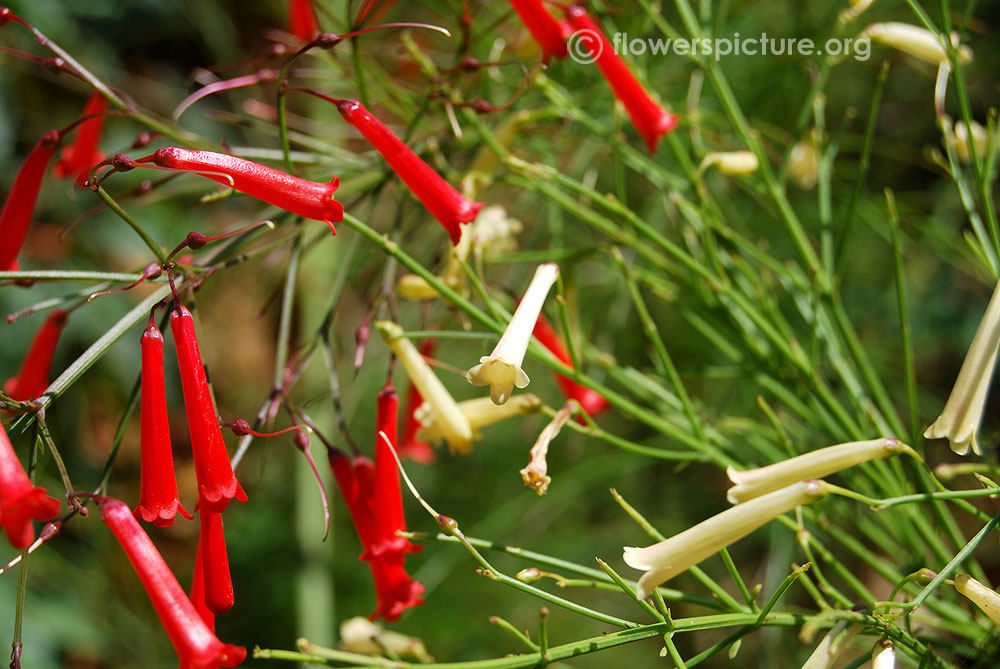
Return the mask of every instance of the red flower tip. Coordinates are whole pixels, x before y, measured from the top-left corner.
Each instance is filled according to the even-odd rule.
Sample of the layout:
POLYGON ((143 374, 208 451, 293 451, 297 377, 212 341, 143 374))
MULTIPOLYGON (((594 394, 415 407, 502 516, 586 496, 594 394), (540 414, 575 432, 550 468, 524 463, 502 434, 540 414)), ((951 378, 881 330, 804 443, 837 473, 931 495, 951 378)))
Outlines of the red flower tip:
POLYGON ((289 4, 289 30, 303 42, 310 42, 316 35, 319 31, 319 26, 313 5, 312 0, 291 0, 289 4))
POLYGON ((360 103, 352 100, 336 100, 335 103, 342 116, 362 134, 382 156, 413 193, 447 231, 453 244, 457 245, 461 237, 461 224, 473 221, 485 203, 470 201, 449 184, 360 103))
POLYGON ((375 583, 377 602, 375 611, 368 616, 370 621, 380 617, 389 622, 396 620, 406 609, 423 604, 425 600, 421 597, 425 590, 424 586, 418 581, 412 579, 405 570, 401 562, 395 563, 380 559, 372 562, 373 576, 375 583))
POLYGON ((4 391, 15 400, 24 401, 36 398, 43 394, 49 384, 49 374, 57 343, 68 317, 68 312, 58 309, 51 312, 39 330, 16 376, 8 380, 4 386, 4 391))
POLYGON ((48 131, 39 141, 26 158, 12 186, 0 215, 0 270, 12 270, 18 254, 24 242, 46 169, 62 136, 58 131, 48 131))
POLYGON ((599 27, 581 6, 571 6, 565 10, 569 24, 574 32, 589 31, 586 34, 596 37, 597 44, 592 40, 580 40, 580 44, 587 49, 618 99, 625 107, 634 125, 644 139, 650 154, 654 153, 661 138, 677 126, 678 117, 665 111, 660 105, 656 103, 645 88, 638 80, 621 57, 616 53, 614 47, 599 27))
POLYGON ((88 100, 83 111, 83 117, 92 117, 79 123, 76 138, 72 144, 64 148, 54 167, 54 175, 59 178, 74 178, 77 185, 83 186, 92 167, 104 160, 106 156, 98 148, 101 137, 105 118, 104 113, 108 110, 109 104, 106 98, 99 92, 95 91, 88 100))
POLYGON ((510 0, 511 5, 542 50, 544 60, 548 61, 551 57, 564 58, 568 55, 567 46, 565 41, 570 32, 566 24, 558 21, 547 11, 541 0, 510 0))
POLYGON ((233 498, 243 502, 247 502, 247 496, 234 474, 225 445, 211 395, 194 328, 193 318, 189 310, 181 304, 171 312, 171 326, 175 343, 199 489, 199 507, 203 510, 222 512, 233 498))
POLYGON ((207 609, 216 615, 221 615, 231 609, 234 603, 234 594, 221 514, 203 508, 200 514, 201 526, 201 536, 199 546, 201 551, 202 573, 204 584, 204 601, 207 609))
POLYGON ((124 503, 116 499, 95 497, 101 510, 103 520, 118 539, 144 587, 183 665, 192 669, 214 669, 218 667, 230 668, 239 665, 247 657, 245 648, 221 642, 206 625, 153 544, 124 503))

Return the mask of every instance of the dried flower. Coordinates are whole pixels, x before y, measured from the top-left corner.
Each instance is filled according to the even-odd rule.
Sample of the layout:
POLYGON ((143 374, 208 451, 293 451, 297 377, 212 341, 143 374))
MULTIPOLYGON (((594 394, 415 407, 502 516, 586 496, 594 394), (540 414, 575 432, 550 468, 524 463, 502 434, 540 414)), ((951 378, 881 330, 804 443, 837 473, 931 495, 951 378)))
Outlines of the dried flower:
POLYGON ((171 313, 171 327, 175 343, 199 489, 199 505, 201 509, 222 512, 234 497, 243 502, 247 501, 247 496, 234 474, 222 435, 201 356, 194 327, 193 317, 188 309, 182 305, 177 305, 171 313))
POLYGON ((17 256, 25 240, 33 212, 47 167, 61 139, 60 133, 54 130, 44 134, 25 160, 12 186, 0 215, 0 271, 17 271, 17 256))
POLYGON ((955 576, 954 586, 958 592, 970 600, 982 611, 987 615, 994 624, 1000 627, 1000 594, 966 574, 955 576))
POLYGON ((57 178, 74 178, 77 185, 82 186, 86 182, 90 169, 106 158, 99 148, 106 112, 109 106, 108 100, 98 91, 94 91, 88 99, 83 111, 84 120, 79 124, 74 142, 63 149, 54 167, 54 173, 57 178))
POLYGON ((827 494, 824 482, 807 479, 726 510, 668 539, 643 548, 625 546, 623 559, 630 567, 646 571, 638 581, 637 593, 640 598, 647 598, 654 588, 752 532, 773 519, 801 505, 813 503, 827 494))
POLYGON ((917 457, 911 448, 897 439, 883 438, 874 440, 845 443, 820 449, 767 466, 747 471, 738 471, 730 466, 726 472, 734 485, 727 493, 728 502, 738 504, 805 479, 821 478, 867 461, 888 457, 904 452, 917 457))
POLYGON ((961 456, 967 454, 971 444, 974 454, 983 454, 976 438, 981 423, 989 388, 992 380, 1000 341, 1000 282, 994 291, 982 320, 974 336, 951 393, 940 416, 924 431, 924 437, 930 439, 947 438, 953 451, 961 456))
POLYGON ((529 453, 529 462, 525 468, 521 469, 520 473, 525 485, 534 489, 539 496, 544 495, 551 481, 551 477, 547 475, 547 453, 549 444, 558 434, 578 408, 574 400, 569 400, 565 406, 557 412, 548 425, 543 429, 529 453))
POLYGON ((8 380, 4 385, 4 392, 14 399, 20 401, 26 401, 40 397, 48 387, 50 370, 58 340, 69 316, 66 311, 57 309, 51 312, 39 330, 16 376, 8 380))
POLYGON ((510 0, 511 5, 542 50, 543 54, 543 60, 547 62, 551 58, 565 58, 568 54, 565 40, 569 35, 569 30, 566 24, 558 22, 546 9, 541 0, 510 0))
POLYGON ((466 375, 467 380, 474 385, 490 385, 490 398, 497 404, 502 404, 509 399, 514 387, 525 388, 530 380, 521 367, 531 336, 547 294, 558 277, 558 266, 553 263, 546 263, 539 266, 530 284, 504 333, 491 354, 480 359, 480 363, 469 370, 466 375))
POLYGON ((633 123, 646 142, 649 153, 654 153, 661 137, 672 131, 678 125, 678 117, 665 111, 661 106, 657 104, 629 68, 599 27, 581 6, 571 6, 566 9, 566 17, 573 31, 592 39, 580 39, 580 45, 585 47, 611 87, 616 97, 625 107, 633 123))
POLYGON ((180 504, 174 467, 165 394, 163 352, 164 340, 158 328, 151 321, 141 338, 142 371, 141 375, 140 434, 141 463, 140 476, 140 500, 134 512, 136 517, 160 527, 173 525, 175 515, 179 512, 186 518, 193 518, 180 504))
POLYGON ((471 450, 472 428, 455 401, 411 341, 403 337, 403 328, 397 324, 387 321, 380 321, 374 325, 405 369, 410 380, 430 407, 436 424, 440 427, 442 435, 453 452, 467 453, 471 450))
POLYGON ((470 201, 449 184, 425 162, 420 158, 359 102, 351 100, 338 100, 336 104, 343 118, 356 127, 389 164, 406 185, 448 232, 453 244, 458 244, 461 236, 461 224, 473 221, 485 203, 470 201))
MULTIPOLYGON (((871 23, 863 32, 876 41, 933 65, 940 65, 948 62, 948 53, 936 35, 925 28, 899 22, 871 23)), ((952 34, 952 44, 958 48, 957 59, 959 64, 964 65, 971 63, 973 59, 972 51, 965 45, 959 45, 957 34, 952 34)))
POLYGON ((0 524, 3 528, 12 547, 18 550, 26 549, 34 540, 35 533, 31 521, 36 520, 42 521, 51 519, 58 514, 61 505, 59 501, 49 496, 44 488, 34 486, 20 463, 5 431, 0 424, 0 524))
POLYGON ((244 648, 221 642, 206 625, 153 544, 124 503, 114 498, 96 497, 104 521, 118 539, 141 581, 183 665, 195 669, 213 669, 217 667, 236 667, 246 658, 246 652, 244 648))

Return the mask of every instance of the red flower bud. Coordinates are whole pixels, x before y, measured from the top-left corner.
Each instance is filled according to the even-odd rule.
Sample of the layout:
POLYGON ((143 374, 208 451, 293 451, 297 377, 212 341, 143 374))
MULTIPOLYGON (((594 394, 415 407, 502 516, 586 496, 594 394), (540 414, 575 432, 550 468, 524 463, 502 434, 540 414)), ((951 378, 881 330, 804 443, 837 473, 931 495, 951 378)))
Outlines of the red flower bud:
POLYGON ((583 7, 573 6, 566 9, 566 15, 573 32, 587 31, 584 35, 597 38, 598 44, 593 44, 594 39, 581 39, 580 43, 587 48, 618 99, 625 107, 633 123, 646 142, 650 154, 654 153, 661 137, 674 129, 678 122, 678 117, 665 111, 661 106, 654 101, 648 92, 636 78, 622 58, 615 51, 614 47, 583 7))
MULTIPOLYGON (((566 398, 576 400, 584 411, 591 416, 603 411, 610 406, 607 400, 594 390, 581 385, 566 376, 557 374, 556 380, 566 398)), ((572 367, 572 359, 560 340, 557 334, 548 323, 543 314, 540 314, 533 331, 533 335, 538 339, 541 344, 566 365, 572 367)))
POLYGON ((17 269, 16 258, 24 242, 45 172, 60 140, 59 131, 50 131, 43 136, 29 154, 22 166, 16 178, 0 215, 0 271, 13 271, 17 269))
POLYGON ((148 594, 169 638, 180 658, 182 666, 198 669, 213 669, 217 667, 236 667, 246 658, 246 652, 244 648, 221 642, 206 625, 153 544, 124 503, 116 499, 96 497, 103 519, 121 544, 148 594))
POLYGON ((310 42, 316 35, 319 31, 319 26, 313 5, 312 0, 290 0, 289 7, 289 30, 303 42, 310 42))
POLYGON ((382 156, 413 193, 447 230, 453 244, 458 244, 461 236, 460 224, 473 221, 485 203, 470 201, 449 184, 365 108, 359 102, 350 100, 339 100, 335 102, 344 119, 354 125, 382 156))
POLYGON ((544 60, 548 61, 551 57, 564 58, 568 55, 565 39, 569 36, 569 30, 565 23, 558 22, 547 10, 541 0, 510 0, 511 5, 542 50, 544 60))
POLYGON ((234 592, 231 577, 221 514, 202 507, 200 514, 201 534, 199 545, 201 552, 202 573, 204 584, 204 599, 207 609, 216 615, 221 615, 231 609, 234 603, 234 592))
POLYGON ((171 312, 171 327, 175 343, 199 489, 199 507, 203 510, 222 512, 234 497, 243 502, 247 501, 247 496, 234 474, 225 445, 209 387, 208 381, 195 334, 193 317, 186 307, 179 305, 171 312))
POLYGON ((174 468, 165 394, 163 352, 164 343, 161 331, 151 322, 141 338, 142 366, 141 380, 140 445, 141 449, 140 500, 135 512, 136 517, 160 527, 173 525, 175 515, 179 512, 186 518, 193 518, 180 504, 174 468))
POLYGON ((62 150, 60 157, 54 167, 54 175, 59 178, 74 178, 77 185, 83 186, 92 167, 104 160, 105 156, 98 148, 103 129, 105 117, 109 104, 106 98, 96 90, 88 99, 83 112, 83 117, 90 117, 80 123, 73 143, 62 150))
MULTIPOLYGON (((373 511, 376 527, 376 542, 371 548, 373 556, 380 556, 389 553, 398 553, 398 562, 402 562, 402 552, 418 552, 423 548, 413 544, 405 538, 396 535, 396 531, 406 531, 406 526, 402 499, 398 466, 386 440, 395 448, 398 441, 398 396, 389 380, 378 396, 377 407, 374 482, 374 504, 373 511)), ((391 556, 386 556, 390 559, 396 559, 391 556)))
POLYGON ((43 521, 51 519, 58 513, 61 505, 59 501, 47 495, 45 489, 33 486, 16 455, 5 431, 0 424, 0 522, 13 548, 20 550, 27 548, 34 540, 34 529, 30 521, 35 520, 43 521))
POLYGON ((16 376, 8 380, 4 386, 4 391, 15 400, 25 401, 42 396, 49 384, 49 374, 57 343, 68 317, 67 312, 58 309, 51 312, 39 330, 16 376))

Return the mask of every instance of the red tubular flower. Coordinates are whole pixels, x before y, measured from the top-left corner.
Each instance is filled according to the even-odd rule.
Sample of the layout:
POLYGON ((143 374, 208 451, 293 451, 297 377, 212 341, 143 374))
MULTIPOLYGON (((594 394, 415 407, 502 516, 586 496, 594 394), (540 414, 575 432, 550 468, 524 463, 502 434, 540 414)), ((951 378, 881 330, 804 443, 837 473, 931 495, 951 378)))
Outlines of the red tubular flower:
POLYGON ((141 166, 152 161, 157 166, 173 170, 196 172, 202 176, 231 187, 250 196, 306 218, 326 222, 335 233, 333 223, 343 220, 343 205, 334 199, 334 194, 339 186, 339 179, 335 174, 329 183, 312 182, 257 163, 230 155, 204 151, 196 151, 172 147, 157 150, 154 154, 129 162, 131 166, 141 166))
POLYGON ((551 57, 564 58, 568 55, 565 39, 569 36, 569 31, 564 23, 560 23, 547 11, 541 0, 509 0, 511 5, 542 50, 544 59, 547 62, 551 57))
POLYGON ((94 91, 88 100, 83 111, 83 117, 92 117, 80 123, 75 140, 71 145, 64 148, 54 167, 54 175, 59 178, 74 178, 77 185, 83 186, 92 167, 104 160, 105 156, 99 149, 105 118, 104 114, 108 109, 109 103, 101 93, 94 91))
POLYGON ((615 51, 614 47, 601 30, 582 7, 572 6, 566 10, 566 16, 573 31, 587 37, 579 41, 588 50, 618 99, 625 107, 634 125, 645 140, 650 154, 654 153, 661 137, 674 129, 678 122, 678 117, 665 111, 661 106, 654 101, 648 92, 636 78, 622 58, 615 51))
POLYGON ((357 533, 364 549, 361 558, 369 562, 375 583, 377 601, 375 610, 368 618, 372 620, 381 617, 388 621, 395 620, 408 608, 420 605, 424 601, 420 596, 424 591, 423 585, 409 576, 405 571, 402 552, 374 554, 372 548, 377 540, 376 519, 376 509, 374 504, 375 480, 374 464, 366 456, 356 456, 352 462, 346 455, 335 449, 329 449, 330 466, 349 511, 357 533))
POLYGON ((175 343, 199 489, 199 508, 203 511, 222 512, 233 498, 243 502, 247 502, 247 496, 234 474, 225 445, 209 388, 208 381, 195 334, 193 317, 188 309, 179 304, 171 313, 171 327, 175 343))
POLYGON ((183 665, 192 669, 214 669, 218 667, 236 667, 247 657, 245 648, 222 643, 206 625, 155 547, 124 503, 116 499, 95 497, 102 513, 102 518, 121 544, 145 589, 183 665))
POLYGON ((24 401, 36 398, 43 394, 49 384, 49 374, 57 343, 68 317, 67 312, 58 309, 51 312, 39 330, 16 376, 8 380, 4 386, 4 391, 15 400, 24 401))
POLYGON ((33 486, 16 455, 5 431, 0 424, 0 522, 13 548, 20 550, 27 548, 34 540, 34 530, 31 521, 36 520, 42 521, 51 519, 58 514, 61 504, 57 499, 48 496, 44 488, 33 486))
POLYGON ((203 561, 203 544, 205 540, 204 533, 199 538, 195 559, 190 592, 190 599, 195 609, 210 631, 215 632, 215 615, 208 607, 206 602, 205 581, 203 561))
POLYGON ((140 445, 141 449, 140 500, 135 512, 136 517, 160 527, 173 525, 175 515, 179 512, 186 518, 193 518, 180 504, 174 468, 165 394, 163 353, 164 341, 161 333, 151 321, 141 339, 142 364, 141 383, 140 445))
MULTIPOLYGON (((398 442, 398 396, 389 379, 378 395, 377 407, 374 483, 374 512, 376 528, 376 540, 371 549, 373 556, 395 553, 401 563, 404 552, 418 552, 423 548, 413 544, 405 538, 396 535, 396 531, 406 531, 406 526, 401 491, 398 467, 394 457, 382 434, 394 448, 398 442)), ((387 558, 395 559, 394 555, 387 558)))
POLYGON ((312 0, 290 0, 289 7, 289 30, 303 42, 311 42, 319 31, 319 27, 318 20, 313 5, 312 0))
POLYGON ((216 615, 221 615, 231 609, 234 603, 234 592, 231 577, 221 514, 202 507, 200 513, 201 535, 199 543, 204 590, 204 601, 207 609, 216 615))
MULTIPOLYGON (((419 463, 424 464, 432 462, 435 456, 433 451, 429 444, 416 438, 417 432, 422 428, 414 413, 423 404, 423 399, 418 389, 411 382, 409 387, 403 439, 398 448, 398 453, 401 459, 409 458, 419 463)), ((420 352, 424 357, 432 356, 437 340, 427 338, 421 343, 420 352)))
MULTIPOLYGON (((566 376, 557 374, 556 380, 566 398, 576 400, 587 414, 594 415, 606 409, 610 406, 607 400, 594 390, 581 385, 566 376)), ((548 323, 543 314, 540 314, 532 333, 539 341, 544 346, 563 363, 572 367, 572 359, 560 340, 557 334, 548 323)))
POLYGON ((342 116, 362 134, 384 158, 412 192, 447 230, 453 244, 458 244, 461 236, 460 224, 473 221, 485 203, 470 201, 449 184, 376 118, 360 102, 349 100, 337 100, 336 104, 342 116))
POLYGON ((45 172, 61 138, 59 131, 50 131, 43 136, 29 154, 16 178, 0 215, 0 271, 15 271, 17 267, 16 258, 24 242, 45 172))

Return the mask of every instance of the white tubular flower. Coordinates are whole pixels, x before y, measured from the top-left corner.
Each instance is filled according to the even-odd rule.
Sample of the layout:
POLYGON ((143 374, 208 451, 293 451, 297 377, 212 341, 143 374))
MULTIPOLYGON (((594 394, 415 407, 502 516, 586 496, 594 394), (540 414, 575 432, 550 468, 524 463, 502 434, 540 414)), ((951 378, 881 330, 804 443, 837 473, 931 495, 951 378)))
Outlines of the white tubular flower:
POLYGON ((647 571, 638 581, 637 593, 640 599, 647 598, 654 588, 754 531, 771 520, 801 505, 812 503, 828 494, 824 482, 815 479, 797 483, 726 510, 668 539, 644 548, 625 547, 623 557, 625 563, 634 568, 647 571))
POLYGON ((823 638, 820 643, 802 666, 802 669, 832 669, 845 647, 864 627, 858 623, 848 627, 848 622, 842 620, 835 625, 823 638))
MULTIPOLYGON (((924 28, 909 24, 893 22, 871 24, 864 31, 870 38, 885 45, 896 49, 930 64, 938 66, 948 62, 947 52, 935 34, 924 28)), ((958 44, 957 35, 952 35, 952 42, 954 46, 958 47, 957 58, 959 64, 965 65, 970 63, 973 59, 972 50, 967 46, 958 44)))
POLYGON ((955 577, 954 584, 957 591, 971 601, 990 618, 994 624, 1000 627, 1000 594, 984 585, 969 575, 963 574, 955 577))
POLYGON ((724 174, 732 176, 748 175, 756 171, 759 166, 758 158, 753 152, 745 150, 729 152, 711 152, 705 155, 699 167, 699 174, 711 167, 715 167, 724 174))
POLYGON ((817 479, 870 460, 889 457, 902 452, 917 456, 909 446, 892 437, 874 440, 845 443, 820 449, 764 467, 746 471, 738 471, 729 466, 726 473, 735 485, 728 490, 727 499, 731 504, 738 504, 805 479, 817 479))
POLYGON ((840 19, 842 23, 853 22, 873 4, 875 0, 850 0, 850 7, 847 9, 842 11, 840 15, 840 19))
POLYGON ((490 385, 490 399, 499 406, 509 399, 514 387, 525 388, 530 380, 521 367, 531 336, 547 294, 558 277, 558 266, 552 262, 540 265, 506 329, 491 355, 482 357, 479 364, 471 368, 466 375, 467 380, 475 386, 490 385))
POLYGON ((472 428, 453 398, 410 340, 402 337, 403 328, 395 323, 387 321, 378 321, 375 326, 406 371, 409 378, 426 402, 430 405, 436 424, 440 426, 442 436, 447 442, 452 452, 467 453, 471 450, 472 428))
MULTIPOLYGON (((503 405, 496 405, 487 397, 463 401, 458 403, 459 408, 468 421, 472 429, 473 439, 481 439, 481 428, 513 416, 526 414, 539 410, 542 404, 540 399, 534 394, 528 393, 513 398, 503 405)), ((444 434, 437 424, 429 403, 425 402, 413 413, 421 426, 416 436, 420 441, 436 441, 444 438, 444 434)))
POLYGON ((962 163, 969 164, 971 160, 970 146, 974 146, 977 154, 980 158, 984 158, 986 153, 988 140, 987 131, 982 125, 973 120, 970 125, 971 133, 965 122, 960 120, 954 126, 953 134, 949 132, 946 136, 951 148, 962 163))
POLYGON ((872 669, 895 669, 896 665, 896 656, 893 644, 887 639, 883 639, 874 646, 872 654, 872 669))
POLYGON ((546 493, 551 480, 547 473, 547 453, 550 442, 554 439, 579 407, 575 400, 569 400, 564 407, 557 412, 551 421, 542 431, 529 453, 529 463, 520 473, 525 485, 534 489, 536 493, 540 496, 546 493))
POLYGON ((930 439, 947 438, 953 451, 961 456, 967 454, 970 445, 977 456, 982 453, 977 440, 977 432, 981 423, 989 388, 992 380, 1000 341, 1000 283, 997 284, 986 311, 974 337, 950 395, 940 416, 924 431, 924 437, 930 439))
POLYGON ((380 625, 373 623, 362 617, 354 617, 344 621, 340 628, 340 649, 349 652, 373 656, 385 656, 390 652, 404 659, 424 663, 434 662, 421 639, 385 629, 380 625))

